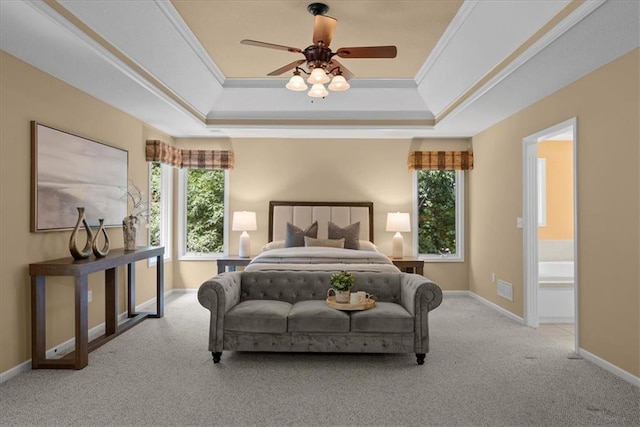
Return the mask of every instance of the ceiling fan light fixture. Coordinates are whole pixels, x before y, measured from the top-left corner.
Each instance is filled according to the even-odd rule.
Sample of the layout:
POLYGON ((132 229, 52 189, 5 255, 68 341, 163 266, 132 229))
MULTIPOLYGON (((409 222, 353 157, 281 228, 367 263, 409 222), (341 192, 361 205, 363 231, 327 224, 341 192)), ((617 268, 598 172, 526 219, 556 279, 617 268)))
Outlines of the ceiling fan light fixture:
POLYGON ((349 83, 346 80, 342 75, 338 74, 338 75, 334 76, 329 86, 328 87, 329 90, 338 92, 341 91, 345 91, 349 89, 350 87, 349 83))
POLYGON ((323 68, 319 67, 315 67, 312 71, 308 79, 306 80, 311 84, 323 84, 327 83, 331 80, 330 79, 325 72, 323 68))
POLYGON ((392 45, 342 47, 332 52, 330 46, 338 20, 325 14, 330 8, 324 3, 312 3, 306 8, 314 17, 312 44, 303 49, 277 44, 248 39, 243 39, 240 43, 244 45, 280 50, 303 55, 304 59, 295 60, 267 74, 269 76, 278 76, 295 68, 294 75, 285 86, 288 90, 297 91, 305 91, 307 86, 300 76, 301 72, 308 76, 305 82, 313 87, 307 94, 312 97, 326 97, 329 93, 324 85, 328 83, 328 89, 332 91, 347 91, 351 85, 346 81, 355 75, 338 61, 335 57, 343 59, 360 59, 364 58, 389 59, 397 57, 397 47, 392 45))
POLYGON ((327 96, 329 93, 323 85, 319 83, 313 84, 311 89, 308 93, 309 96, 315 98, 321 98, 327 96))
POLYGON ((290 90, 295 91, 303 91, 307 89, 308 87, 299 73, 291 77, 291 78, 285 87, 290 90))

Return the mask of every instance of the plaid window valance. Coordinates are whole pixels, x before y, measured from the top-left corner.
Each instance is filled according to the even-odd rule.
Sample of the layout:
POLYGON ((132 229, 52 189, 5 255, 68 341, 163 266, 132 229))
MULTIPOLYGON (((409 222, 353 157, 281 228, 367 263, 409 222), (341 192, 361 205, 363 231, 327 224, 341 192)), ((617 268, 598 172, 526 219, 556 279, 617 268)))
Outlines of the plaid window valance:
POLYGON ((469 151, 417 151, 409 153, 408 166, 410 170, 469 170, 473 169, 473 152, 469 151))
POLYGON ((146 140, 146 162, 158 162, 181 168, 216 169, 233 169, 234 163, 234 156, 232 151, 222 150, 194 150, 177 148, 158 140, 146 140))

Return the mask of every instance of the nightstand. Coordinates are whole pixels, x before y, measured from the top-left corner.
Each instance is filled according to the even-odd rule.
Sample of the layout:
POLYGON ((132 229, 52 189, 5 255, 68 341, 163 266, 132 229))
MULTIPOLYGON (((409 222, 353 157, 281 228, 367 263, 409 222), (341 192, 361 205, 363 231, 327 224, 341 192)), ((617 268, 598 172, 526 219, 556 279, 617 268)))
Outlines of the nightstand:
POLYGON ((418 274, 423 276, 424 261, 420 259, 414 257, 392 258, 390 256, 390 259, 396 267, 398 267, 402 272, 418 274))
POLYGON ((226 271, 236 271, 236 267, 246 267, 254 257, 225 256, 216 260, 217 264, 218 274, 222 273, 226 271))

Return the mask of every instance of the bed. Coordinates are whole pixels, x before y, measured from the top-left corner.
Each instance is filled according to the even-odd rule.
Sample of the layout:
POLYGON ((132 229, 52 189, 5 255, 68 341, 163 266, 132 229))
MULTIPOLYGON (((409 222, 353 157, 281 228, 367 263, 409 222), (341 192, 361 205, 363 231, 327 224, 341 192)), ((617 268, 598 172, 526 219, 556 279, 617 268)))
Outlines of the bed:
POLYGON ((268 235, 269 241, 261 253, 254 258, 244 270, 249 271, 267 270, 328 271, 379 272, 396 272, 400 271, 387 256, 378 251, 373 241, 373 202, 315 202, 271 201, 269 205, 269 222, 268 235))

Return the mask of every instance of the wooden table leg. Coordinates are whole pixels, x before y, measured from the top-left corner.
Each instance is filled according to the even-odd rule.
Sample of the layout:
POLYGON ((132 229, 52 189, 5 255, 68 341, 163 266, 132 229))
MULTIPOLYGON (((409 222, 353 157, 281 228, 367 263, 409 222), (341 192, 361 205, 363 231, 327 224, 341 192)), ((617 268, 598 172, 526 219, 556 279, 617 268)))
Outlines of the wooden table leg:
POLYGON ((156 287, 157 297, 156 312, 156 316, 153 316, 159 318, 163 317, 164 307, 164 264, 163 255, 157 256, 156 271, 156 287))
POLYGON ((38 369, 41 363, 45 358, 46 332, 46 320, 45 297, 45 276, 31 276, 31 311, 32 333, 32 369, 38 369))
POLYGON ((127 279, 128 295, 127 299, 128 315, 129 318, 136 316, 135 303, 136 300, 135 295, 135 264, 130 262, 127 266, 127 279))
POLYGON ((116 268, 105 269, 105 335, 111 335, 116 333, 117 325, 117 289, 118 285, 117 280, 116 268))
POLYGON ((74 359, 74 369, 82 369, 88 365, 88 309, 87 305, 88 301, 88 277, 84 275, 75 277, 75 337, 76 341, 74 359))

